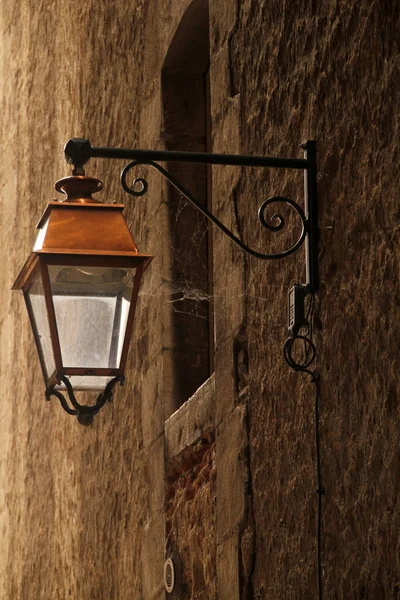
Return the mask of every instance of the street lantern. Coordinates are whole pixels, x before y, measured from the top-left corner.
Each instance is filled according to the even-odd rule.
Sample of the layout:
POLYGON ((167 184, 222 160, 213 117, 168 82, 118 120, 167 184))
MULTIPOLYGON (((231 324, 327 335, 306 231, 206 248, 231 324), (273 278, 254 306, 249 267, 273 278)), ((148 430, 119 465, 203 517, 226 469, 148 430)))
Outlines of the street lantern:
POLYGON ((142 275, 153 256, 139 253, 122 215, 124 205, 103 204, 92 198, 92 194, 102 188, 101 181, 84 175, 83 165, 93 158, 130 160, 121 173, 121 183, 124 190, 133 197, 145 195, 148 185, 144 178, 136 178, 131 187, 126 180, 131 170, 142 165, 153 168, 246 254, 261 260, 283 260, 305 245, 306 283, 294 285, 289 291, 289 337, 284 344, 284 356, 289 365, 297 371, 307 371, 315 357, 315 346, 308 335, 300 335, 300 329, 308 328, 314 295, 318 288, 318 218, 316 144, 311 139, 302 144, 305 158, 287 158, 125 148, 93 147, 87 139, 71 138, 64 147, 66 161, 74 166, 73 175, 57 182, 56 189, 66 195, 66 200, 50 203, 40 221, 37 242, 12 288, 23 291, 46 385, 46 399, 56 396, 67 413, 77 416, 79 422, 88 426, 107 400, 111 400, 113 388, 117 382, 123 383, 129 343, 132 331, 134 315, 142 275), (268 212, 274 207, 284 206, 292 211, 300 226, 298 238, 290 247, 279 252, 265 253, 250 247, 229 229, 157 161, 245 167, 288 169, 304 171, 304 209, 294 200, 281 196, 272 196, 263 201, 258 210, 259 223, 268 233, 277 234, 285 228, 286 218, 279 212, 268 212), (101 390, 94 405, 82 405, 75 397, 74 390, 101 390), (292 355, 293 346, 300 339, 306 350, 306 358, 301 364, 292 355), (305 299, 310 294, 312 299, 305 314, 305 299), (70 402, 64 395, 66 390, 70 402))
POLYGON ((91 424, 94 416, 111 396, 114 385, 123 381, 137 298, 143 272, 153 257, 147 254, 139 253, 122 214, 124 204, 104 204, 92 198, 92 194, 103 188, 102 183, 94 178, 77 175, 57 181, 56 190, 66 195, 65 200, 50 202, 38 225, 39 232, 36 243, 13 287, 23 292, 46 386, 46 398, 55 395, 69 414, 76 415, 81 424, 91 424), (77 391, 102 390, 94 406, 80 405, 73 392, 77 391), (72 406, 69 405, 64 395, 66 390, 72 406))

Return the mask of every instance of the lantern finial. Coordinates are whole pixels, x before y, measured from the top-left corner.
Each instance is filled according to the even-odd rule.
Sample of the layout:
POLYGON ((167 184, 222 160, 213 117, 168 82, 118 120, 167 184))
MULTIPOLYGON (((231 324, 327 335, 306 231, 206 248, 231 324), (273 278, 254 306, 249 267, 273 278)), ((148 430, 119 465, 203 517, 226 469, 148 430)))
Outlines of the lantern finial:
POLYGON ((100 191, 103 187, 103 183, 99 180, 95 178, 82 175, 73 175, 75 176, 66 177, 56 182, 55 189, 59 192, 65 194, 66 198, 63 198, 62 202, 74 202, 83 204, 88 203, 102 203, 99 200, 92 198, 92 194, 100 191))

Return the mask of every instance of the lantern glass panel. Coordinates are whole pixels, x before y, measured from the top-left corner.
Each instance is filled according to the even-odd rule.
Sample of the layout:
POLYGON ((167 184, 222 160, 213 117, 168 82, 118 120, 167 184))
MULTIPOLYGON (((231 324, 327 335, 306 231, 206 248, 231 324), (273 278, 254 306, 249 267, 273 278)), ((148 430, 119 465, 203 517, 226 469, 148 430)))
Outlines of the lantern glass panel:
MULTIPOLYGON (((48 265, 49 273, 63 366, 73 368, 118 368, 119 366, 132 294, 135 269, 131 268, 70 266, 48 265)), ((71 384, 84 389, 93 388, 93 378, 84 376, 71 377, 71 384)), ((95 377, 100 380, 97 387, 103 387, 110 378, 102 377, 95 377)))
POLYGON ((24 295, 27 308, 31 321, 32 327, 45 381, 55 372, 55 364, 50 331, 43 284, 40 269, 37 268, 33 276, 30 284, 24 295))

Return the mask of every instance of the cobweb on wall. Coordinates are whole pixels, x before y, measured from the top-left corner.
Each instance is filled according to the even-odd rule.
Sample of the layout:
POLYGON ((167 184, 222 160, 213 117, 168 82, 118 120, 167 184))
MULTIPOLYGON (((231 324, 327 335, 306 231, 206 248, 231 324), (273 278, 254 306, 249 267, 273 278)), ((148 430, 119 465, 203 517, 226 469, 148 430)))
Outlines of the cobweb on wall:
MULTIPOLYGON (((211 238, 224 235, 191 205, 182 195, 177 194, 172 205, 168 193, 164 193, 168 201, 163 204, 169 206, 168 219, 154 219, 152 224, 162 242, 164 264, 160 268, 159 277, 164 286, 164 291, 157 290, 172 313, 192 316, 204 320, 209 319, 209 310, 214 310, 214 305, 218 304, 218 311, 229 311, 232 305, 245 297, 261 316, 253 315, 252 322, 254 327, 266 327, 281 328, 286 325, 286 293, 293 282, 303 281, 303 248, 288 260, 278 261, 266 261, 246 256, 230 239, 225 240, 224 255, 218 256, 214 250, 215 276, 218 280, 222 261, 229 270, 229 278, 225 273, 226 287, 214 289, 207 281, 213 279, 212 262, 208 254, 212 249, 211 238), (280 298, 282 318, 276 319, 276 310, 274 317, 269 318, 271 299, 274 295, 280 298), (182 234, 186 220, 190 223, 189 229, 182 234)), ((298 224, 290 210, 283 207, 284 220, 289 226, 281 233, 276 234, 261 227, 257 217, 258 207, 268 195, 281 194, 292 198, 302 204, 301 181, 294 178, 277 182, 270 177, 265 177, 261 182, 251 174, 250 179, 234 189, 227 200, 232 204, 231 221, 224 224, 240 237, 242 232, 244 241, 261 252, 280 251, 280 245, 295 235, 298 224)), ((270 219, 276 207, 272 207, 269 214, 270 219)))
MULTIPOLYGON (((284 301, 286 297, 286 292, 292 280, 288 280, 284 285, 270 282, 264 287, 257 286, 257 280, 266 279, 266 271, 272 267, 265 262, 247 256, 230 241, 226 239, 226 263, 230 271, 229 280, 233 283, 218 293, 209 285, 198 285, 196 278, 190 277, 190 263, 194 260, 200 267, 204 277, 208 276, 209 270, 209 258, 200 250, 211 237, 219 234, 218 229, 201 215, 182 197, 180 200, 169 232, 157 225, 157 235, 162 238, 164 247, 169 249, 169 257, 173 257, 178 274, 189 272, 186 276, 171 277, 165 283, 169 286, 168 294, 164 295, 165 302, 174 313, 191 315, 199 319, 208 320, 209 316, 205 306, 209 305, 210 309, 214 311, 214 303, 218 302, 219 310, 229 312, 231 304, 236 303, 244 297, 259 308, 260 316, 258 326, 280 328, 286 325, 286 310, 283 314, 284 320, 278 322, 274 319, 269 320, 268 313, 271 294, 281 294, 284 301), (196 225, 191 234, 190 244, 183 247, 177 244, 174 234, 178 223, 186 211, 191 211, 197 215, 196 225), (268 287, 268 293, 265 293, 265 287, 268 287), (236 283, 240 281, 240 289, 236 283)), ((160 279, 165 278, 160 271, 160 279)), ((218 261, 218 256, 214 256, 214 260, 218 261)))

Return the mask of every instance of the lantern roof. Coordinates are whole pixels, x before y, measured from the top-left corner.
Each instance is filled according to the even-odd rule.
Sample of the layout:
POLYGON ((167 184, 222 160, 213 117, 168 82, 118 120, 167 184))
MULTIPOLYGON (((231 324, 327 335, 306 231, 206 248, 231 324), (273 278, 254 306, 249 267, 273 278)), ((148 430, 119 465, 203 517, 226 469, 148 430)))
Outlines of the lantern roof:
POLYGON ((41 255, 48 259, 55 255, 79 256, 87 259, 91 257, 118 257, 131 259, 130 264, 144 264, 146 268, 153 256, 139 252, 123 216, 122 212, 125 208, 123 204, 104 204, 92 198, 91 194, 103 187, 101 182, 94 178, 83 176, 71 176, 58 181, 55 186, 58 191, 63 192, 66 196, 66 200, 54 201, 49 203, 38 223, 37 227, 39 231, 33 250, 13 285, 13 289, 21 289, 29 277, 35 263, 35 258, 41 255))

